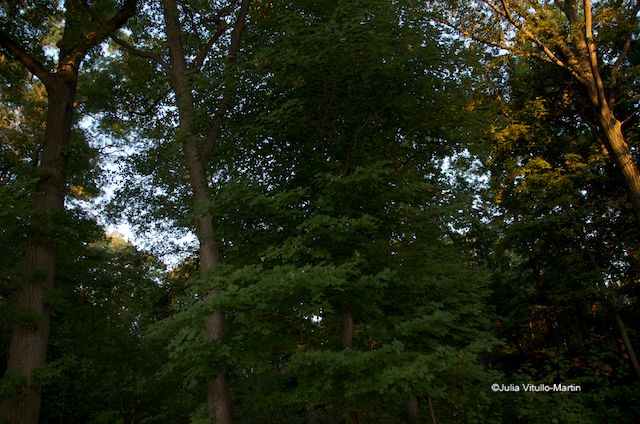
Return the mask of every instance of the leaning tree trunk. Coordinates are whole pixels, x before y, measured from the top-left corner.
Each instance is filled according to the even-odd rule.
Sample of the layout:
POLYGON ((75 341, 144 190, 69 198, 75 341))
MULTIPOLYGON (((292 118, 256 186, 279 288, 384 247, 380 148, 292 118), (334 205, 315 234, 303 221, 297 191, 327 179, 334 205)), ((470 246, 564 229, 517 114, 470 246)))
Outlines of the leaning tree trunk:
POLYGON ((67 164, 65 150, 70 133, 72 121, 73 104, 76 90, 76 78, 66 82, 59 78, 47 85, 48 99, 48 109, 44 143, 41 156, 40 175, 33 198, 34 222, 27 239, 22 279, 17 301, 17 307, 29 317, 29 322, 18 323, 13 329, 10 340, 6 376, 18 376, 25 379, 25 383, 20 392, 6 400, 2 405, 2 418, 14 424, 38 424, 41 399, 40 387, 33 377, 34 372, 45 364, 50 327, 51 312, 47 302, 48 296, 55 283, 57 253, 53 227, 63 214, 64 206, 64 188, 67 164))
MULTIPOLYGON (((620 169, 636 218, 640 223, 640 172, 634 161, 627 142, 622 132, 622 123, 616 117, 613 109, 615 105, 615 87, 610 87, 612 96, 607 95, 604 82, 601 75, 597 48, 593 31, 593 22, 591 0, 583 0, 584 20, 584 36, 577 39, 581 55, 582 74, 581 81, 586 90, 591 102, 595 109, 598 123, 614 161, 620 169)), ((620 65, 619 60, 627 54, 622 52, 613 67, 611 78, 615 80, 614 73, 620 65)))
POLYGON ((598 119, 602 130, 606 138, 609 150, 615 163, 620 170, 628 192, 629 197, 636 217, 640 223, 640 173, 633 159, 632 154, 623 134, 622 129, 622 123, 616 119, 611 110, 605 105, 600 107, 598 119))

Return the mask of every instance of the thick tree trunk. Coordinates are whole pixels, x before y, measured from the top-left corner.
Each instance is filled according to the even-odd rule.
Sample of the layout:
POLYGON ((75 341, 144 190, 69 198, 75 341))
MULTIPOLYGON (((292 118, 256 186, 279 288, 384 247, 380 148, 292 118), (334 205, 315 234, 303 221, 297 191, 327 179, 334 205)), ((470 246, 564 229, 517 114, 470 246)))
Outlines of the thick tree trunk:
MULTIPOLYGON (((207 205, 209 198, 207 173, 202 159, 198 150, 197 138, 188 131, 192 122, 191 116, 181 116, 181 131, 184 130, 183 137, 183 146, 193 194, 193 208, 195 215, 196 232, 199 241, 200 273, 201 278, 207 278, 209 272, 219 265, 219 250, 215 237, 215 229, 213 216, 207 211, 207 205)), ((212 424, 230 424, 232 420, 230 395, 226 375, 221 371, 209 381, 207 388, 207 403, 212 419, 212 424)), ((208 339, 213 342, 219 340, 222 336, 224 328, 224 311, 216 310, 208 315, 205 319, 208 339)), ((212 289, 205 295, 205 301, 212 301, 218 294, 218 289, 212 289)))
MULTIPOLYGON (((583 0, 583 5, 585 20, 585 27, 584 37, 577 38, 581 59, 582 75, 580 79, 595 110, 599 128, 606 139, 607 146, 623 177, 636 219, 640 222, 640 172, 634 162, 628 145, 622 132, 622 123, 616 118, 613 110, 615 97, 607 96, 604 83, 600 72, 599 61, 593 30, 591 0, 583 0)), ((600 134, 595 134, 597 138, 600 134)))
MULTIPOLYGON (((215 238, 213 218, 209 213, 200 214, 196 211, 196 225, 200 246, 199 250, 200 256, 200 274, 202 278, 206 278, 208 273, 219 264, 219 251, 215 238)), ((229 387, 226 376, 222 371, 210 380, 207 386, 207 404, 214 424, 230 424, 232 420, 229 387)), ((224 330, 224 312, 220 310, 215 310, 204 319, 209 341, 215 342, 221 338, 224 330)), ((195 190, 203 185, 195 185, 193 190, 199 194, 194 195, 194 210, 198 211, 206 200, 206 193, 202 193, 202 188, 195 190)), ((219 292, 215 289, 211 289, 205 297, 205 301, 212 301, 219 292)))
POLYGON ((16 306, 32 318, 30 322, 16 324, 11 333, 6 374, 25 378, 25 384, 20 392, 3 402, 1 410, 3 419, 15 424, 38 424, 41 398, 40 388, 33 378, 33 372, 45 364, 50 327, 51 312, 47 302, 48 294, 55 284, 56 264, 57 255, 55 242, 51 225, 59 221, 64 209, 64 188, 67 164, 64 150, 68 141, 72 123, 73 104, 76 88, 76 79, 65 83, 60 78, 48 86, 48 109, 45 136, 40 165, 40 176, 33 199, 34 205, 34 222, 27 239, 22 279, 16 306))
POLYGON ((621 121, 617 120, 609 108, 605 105, 600 107, 599 122, 608 144, 609 149, 614 161, 619 168, 624 180, 630 200, 636 217, 640 223, 640 172, 633 159, 631 152, 622 132, 622 126, 621 121))

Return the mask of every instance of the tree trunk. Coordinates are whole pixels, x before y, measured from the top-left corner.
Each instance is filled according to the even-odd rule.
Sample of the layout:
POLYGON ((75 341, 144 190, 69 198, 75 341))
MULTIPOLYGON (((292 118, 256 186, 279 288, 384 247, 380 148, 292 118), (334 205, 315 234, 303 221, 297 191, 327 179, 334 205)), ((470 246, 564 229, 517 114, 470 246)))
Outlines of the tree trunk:
POLYGON ((73 105, 76 89, 76 78, 67 83, 58 77, 54 83, 47 85, 48 99, 48 106, 45 136, 39 169, 40 175, 33 198, 34 206, 34 222, 27 239, 22 279, 17 301, 18 308, 30 316, 31 321, 15 324, 10 339, 6 375, 24 377, 25 384, 20 392, 3 402, 1 410, 3 419, 15 424, 38 424, 41 399, 40 389, 33 377, 33 372, 45 364, 50 327, 51 312, 46 300, 50 291, 55 285, 56 263, 57 255, 52 224, 59 222, 64 210, 64 188, 67 164, 65 152, 72 124, 73 105))
MULTIPOLYGON (((200 246, 199 250, 200 256, 200 276, 205 279, 208 273, 219 264, 219 252, 217 244, 214 238, 214 229, 213 218, 209 213, 200 214, 196 212, 196 225, 200 246)), ((214 376, 207 385, 207 405, 214 424, 230 424, 232 420, 229 387, 226 376, 223 371, 214 376)), ((205 324, 209 341, 215 342, 221 338, 224 330, 224 311, 216 310, 208 315, 205 319, 205 324)), ((197 212, 203 206, 202 197, 207 193, 202 193, 200 188, 198 195, 194 195, 194 208, 197 212)), ((219 290, 213 289, 205 295, 205 301, 212 301, 217 295, 219 290)))
POLYGON ((406 407, 406 411, 407 417, 409 423, 417 423, 419 416, 419 404, 417 396, 410 396, 407 401, 406 407))
MULTIPOLYGON (((179 113, 178 139, 182 144, 187 169, 193 194, 192 205, 195 216, 196 233, 199 241, 200 277, 205 278, 219 264, 219 251, 215 236, 214 217, 206 210, 209 199, 209 182, 206 166, 206 158, 201 157, 198 136, 195 132, 193 120, 195 112, 195 104, 188 78, 176 0, 163 0, 163 5, 170 59, 170 69, 169 76, 176 98, 176 103, 179 113)), ((222 371, 209 380, 206 395, 212 424, 230 424, 232 420, 230 395, 226 375, 222 371)), ((222 337, 224 326, 224 312, 218 309, 207 316, 204 323, 210 341, 215 342, 222 337)), ((205 295, 205 301, 212 301, 218 295, 218 290, 212 289, 205 295)))
POLYGON ((433 406, 432 400, 429 396, 428 400, 428 404, 431 418, 432 424, 437 424, 437 422, 433 406))
POLYGON ((613 305, 614 304, 610 304, 611 308, 613 311, 615 320, 621 335, 625 349, 629 358, 630 363, 637 379, 640 379, 640 364, 639 362, 630 338, 629 338, 627 330, 625 325, 620 315, 613 305))
POLYGON ((342 336, 342 346, 345 348, 353 348, 353 317, 351 311, 347 311, 343 313, 342 336))
MULTIPOLYGON (((353 348, 353 316, 350 310, 343 313, 342 332, 342 346, 347 349, 353 348)), ((347 414, 347 424, 359 424, 359 419, 358 414, 356 410, 349 410, 347 414)))
MULTIPOLYGON (((189 132, 192 121, 192 116, 183 116, 183 112, 181 112, 180 130, 183 136, 183 146, 193 194, 193 208, 195 215, 196 232, 199 241, 200 271, 201 278, 208 278, 208 273, 219 265, 219 250, 215 237, 215 229, 213 216, 207 210, 207 205, 209 198, 209 189, 206 168, 198 150, 197 138, 189 132)), ((224 372, 220 372, 209 381, 207 388, 207 403, 213 424, 228 424, 232 422, 230 397, 228 384, 224 372)), ((222 336, 224 328, 224 311, 216 310, 208 315, 205 319, 208 339, 213 342, 219 340, 222 336)), ((212 301, 218 294, 218 289, 212 289, 205 295, 205 301, 212 301)), ((176 96, 179 103, 181 98, 176 96)))
POLYGON ((616 119, 610 109, 605 105, 600 107, 599 122, 608 143, 608 147, 615 163, 620 168, 636 218, 640 223, 640 173, 633 159, 631 152, 622 132, 622 125, 620 121, 616 119))

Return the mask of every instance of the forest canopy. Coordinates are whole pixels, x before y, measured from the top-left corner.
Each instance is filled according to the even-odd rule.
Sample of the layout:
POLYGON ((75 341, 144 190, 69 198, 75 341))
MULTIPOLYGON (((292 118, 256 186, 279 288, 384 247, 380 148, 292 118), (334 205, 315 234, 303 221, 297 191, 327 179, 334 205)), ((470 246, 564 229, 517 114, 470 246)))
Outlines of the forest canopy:
POLYGON ((640 370, 640 288, 640 0, 476 0, 337 0, 333 1, 193 0, 84 0, 48 1, 2 0, 0 6, 0 265, 0 423, 214 423, 573 423, 640 422, 640 370))

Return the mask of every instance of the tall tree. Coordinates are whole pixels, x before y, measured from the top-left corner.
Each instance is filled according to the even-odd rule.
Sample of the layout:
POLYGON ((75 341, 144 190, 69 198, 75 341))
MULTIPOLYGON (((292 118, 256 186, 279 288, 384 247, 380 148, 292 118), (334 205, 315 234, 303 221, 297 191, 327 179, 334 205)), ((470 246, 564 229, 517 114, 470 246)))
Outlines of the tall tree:
POLYGON ((72 126, 80 66, 88 52, 99 45, 112 33, 125 24, 136 11, 136 0, 126 0, 120 6, 108 1, 97 2, 92 5, 83 1, 66 1, 64 6, 54 1, 44 5, 25 2, 3 3, 0 32, 0 44, 6 53, 19 62, 45 86, 47 93, 46 123, 37 162, 39 174, 31 199, 33 203, 33 220, 26 242, 22 280, 18 297, 18 307, 26 312, 31 318, 14 326, 10 340, 6 374, 24 378, 24 388, 1 404, 1 416, 8 421, 18 423, 38 423, 40 408, 41 391, 33 379, 33 372, 45 363, 50 326, 51 309, 47 302, 48 293, 55 285, 57 247, 55 223, 60 221, 60 217, 64 212, 69 139, 72 126), (51 35, 56 25, 61 28, 61 36, 57 42, 57 58, 47 60, 42 50, 43 38, 51 35))
MULTIPOLYGON (((388 3, 376 0, 361 2, 291 2, 273 10, 251 34, 253 57, 242 110, 231 125, 248 140, 237 160, 240 165, 220 177, 218 202, 211 206, 220 223, 221 251, 227 259, 216 275, 221 289, 218 301, 229 312, 231 335, 216 353, 230 358, 237 371, 234 376, 243 421, 300 422, 400 422, 407 417, 407 399, 416 399, 423 414, 431 397, 438 416, 449 402, 473 402, 446 382, 446 373, 484 378, 475 363, 478 354, 492 340, 482 329, 482 271, 471 261, 460 267, 464 247, 452 246, 443 231, 451 211, 443 205, 452 199, 442 193, 447 185, 438 168, 439 159, 456 150, 456 125, 444 118, 440 104, 463 104, 466 86, 459 80, 444 78, 450 58, 429 35, 422 36, 413 26, 425 23, 411 13, 410 2, 388 3), (454 392, 448 399, 437 392, 444 384, 454 392)), ((182 365, 196 370, 205 354, 196 355, 187 325, 172 342, 173 350, 194 352, 182 365)), ((191 289, 203 296, 207 286, 191 289)), ((186 310, 183 323, 193 314, 186 310)))
POLYGON ((624 129, 638 116, 637 102, 632 99, 637 90, 638 70, 630 61, 630 52, 638 49, 638 15, 640 11, 640 1, 634 0, 618 1, 599 1, 594 6, 590 0, 539 1, 535 0, 482 0, 471 2, 431 2, 440 22, 452 27, 465 36, 517 56, 532 57, 554 65, 566 74, 568 82, 572 81, 572 103, 587 102, 591 107, 582 114, 582 119, 590 125, 596 140, 605 146, 611 158, 621 173, 636 218, 640 221, 640 174, 624 129))
MULTIPOLYGON (((114 40, 128 52, 138 58, 149 59, 160 68, 169 84, 177 115, 177 127, 174 134, 176 140, 181 146, 192 196, 191 205, 199 248, 199 272, 202 279, 210 279, 212 270, 219 264, 219 250, 215 232, 215 222, 208 206, 213 200, 211 190, 212 171, 210 164, 211 156, 219 140, 224 117, 232 106, 237 56, 240 52, 241 42, 252 0, 232 1, 217 8, 201 5, 196 2, 180 4, 174 0, 162 0, 160 3, 166 38, 161 50, 145 50, 127 41, 114 36, 114 40), (217 69, 221 69, 223 86, 218 104, 209 108, 201 103, 203 96, 198 90, 199 74, 207 63, 217 69), (224 63, 215 63, 214 46, 224 63), (233 29, 229 37, 227 32, 228 21, 233 21, 233 29), (235 19, 229 18, 233 11, 237 11, 235 19), (227 40, 229 45, 216 46, 227 40), (212 117, 207 120, 204 116, 208 114, 212 117)), ((226 424, 232 421, 231 403, 228 384, 224 370, 220 370, 209 382, 207 389, 207 401, 213 423, 226 424)), ((206 317, 205 322, 209 340, 215 342, 222 337, 224 325, 224 310, 215 310, 206 317)), ((205 294, 205 301, 212 301, 217 295, 217 289, 213 288, 205 294)))
POLYGON ((600 422, 608 415, 618 421, 636 421, 637 413, 618 398, 620 392, 636 392, 634 355, 636 348, 637 294, 633 288, 637 278, 637 233, 627 231, 635 217, 628 213, 627 192, 620 182, 622 178, 580 118, 581 106, 572 102, 564 79, 552 65, 525 59, 515 59, 508 68, 508 98, 496 129, 490 164, 497 212, 491 225, 498 229, 494 262, 494 284, 493 303, 501 317, 497 334, 508 342, 492 359, 510 378, 540 381, 554 379, 581 383, 585 393, 573 395, 570 402, 554 397, 540 396, 541 410, 527 409, 525 398, 513 397, 511 407, 504 409, 503 420, 511 420, 520 413, 535 422, 547 420, 540 412, 554 408, 562 422, 600 422), (595 397, 607 400, 605 408, 591 401, 595 397))

